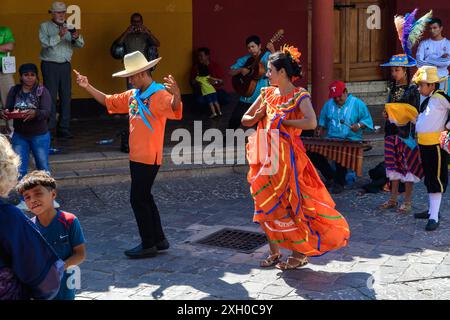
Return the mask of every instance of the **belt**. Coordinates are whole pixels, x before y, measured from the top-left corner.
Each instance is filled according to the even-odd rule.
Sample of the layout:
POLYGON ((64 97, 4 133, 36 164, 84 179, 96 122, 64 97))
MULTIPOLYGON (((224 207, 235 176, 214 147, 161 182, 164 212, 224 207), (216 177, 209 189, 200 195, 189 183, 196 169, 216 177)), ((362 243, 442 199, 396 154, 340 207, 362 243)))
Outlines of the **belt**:
POLYGON ((418 141, 418 142, 420 145, 429 146, 433 145, 440 144, 440 142, 441 132, 431 132, 427 133, 417 133, 418 141))

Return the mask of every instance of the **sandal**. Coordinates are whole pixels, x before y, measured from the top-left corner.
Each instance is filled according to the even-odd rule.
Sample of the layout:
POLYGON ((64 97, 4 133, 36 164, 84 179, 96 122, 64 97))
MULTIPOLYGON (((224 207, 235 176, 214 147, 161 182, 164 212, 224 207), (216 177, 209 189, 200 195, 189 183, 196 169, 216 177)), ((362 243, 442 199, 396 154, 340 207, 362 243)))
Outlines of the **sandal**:
POLYGON ((282 254, 280 253, 276 253, 268 256, 265 260, 261 261, 260 266, 264 268, 268 268, 273 266, 280 262, 281 257, 282 259, 282 254))
POLYGON ((397 208, 398 204, 398 202, 391 199, 379 206, 379 209, 383 210, 394 209, 392 208, 397 208))
POLYGON ((397 211, 402 214, 410 213, 412 210, 412 202, 404 202, 397 211))
POLYGON ((297 258, 292 256, 289 256, 286 262, 281 262, 276 265, 276 268, 283 271, 290 270, 296 270, 301 268, 305 266, 309 263, 308 258, 305 256, 301 258, 297 258), (292 261, 295 261, 296 264, 293 264, 292 261))

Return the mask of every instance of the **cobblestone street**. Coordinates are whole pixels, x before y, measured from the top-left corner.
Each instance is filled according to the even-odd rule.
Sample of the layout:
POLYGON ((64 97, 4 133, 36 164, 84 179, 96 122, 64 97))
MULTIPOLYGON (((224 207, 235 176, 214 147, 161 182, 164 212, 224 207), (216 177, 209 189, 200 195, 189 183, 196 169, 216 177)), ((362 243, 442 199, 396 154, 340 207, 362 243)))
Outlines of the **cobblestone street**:
MULTIPOLYGON (((83 226, 88 243, 88 259, 82 266, 82 288, 79 292, 77 299, 313 299, 450 299, 450 220, 448 214, 450 206, 450 197, 446 195, 443 201, 441 227, 435 233, 427 233, 423 230, 427 221, 415 221, 411 215, 401 216, 394 212, 381 213, 376 207, 388 197, 387 193, 359 196, 357 186, 334 198, 338 207, 348 220, 352 233, 350 245, 343 249, 311 260, 309 265, 300 270, 282 273, 275 269, 264 270, 259 267, 259 261, 268 253, 268 246, 263 247, 252 254, 245 254, 230 250, 203 246, 193 243, 197 239, 220 229, 224 226, 259 231, 258 226, 252 223, 253 204, 250 198, 245 173, 236 173, 226 176, 160 180, 154 185, 154 193, 161 215, 166 234, 172 246, 168 252, 152 259, 136 261, 128 260, 122 252, 138 244, 139 240, 137 229, 128 199, 129 185, 125 183, 112 186, 101 186, 79 189, 61 189, 59 198, 63 208, 78 215, 83 226)), ((414 211, 426 210, 427 198, 423 184, 418 184, 414 192, 414 211)), ((362 178, 356 185, 366 182, 362 178)))

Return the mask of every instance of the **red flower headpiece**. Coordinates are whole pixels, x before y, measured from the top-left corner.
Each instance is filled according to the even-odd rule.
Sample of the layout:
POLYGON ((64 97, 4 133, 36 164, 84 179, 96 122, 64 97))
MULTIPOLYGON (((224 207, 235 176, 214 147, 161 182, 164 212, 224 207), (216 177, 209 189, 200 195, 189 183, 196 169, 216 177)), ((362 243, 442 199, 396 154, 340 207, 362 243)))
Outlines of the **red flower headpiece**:
POLYGON ((281 49, 281 53, 282 52, 285 54, 290 56, 293 61, 299 65, 300 65, 300 59, 302 54, 296 47, 285 44, 281 49))

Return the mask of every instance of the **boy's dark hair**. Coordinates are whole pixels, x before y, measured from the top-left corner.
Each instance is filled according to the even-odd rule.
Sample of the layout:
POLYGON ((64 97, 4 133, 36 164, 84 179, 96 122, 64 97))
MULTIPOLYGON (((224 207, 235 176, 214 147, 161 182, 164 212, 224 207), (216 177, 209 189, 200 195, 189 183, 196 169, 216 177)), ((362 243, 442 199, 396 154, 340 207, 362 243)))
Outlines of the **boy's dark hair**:
POLYGON ((207 65, 200 64, 198 67, 198 75, 203 77, 208 76, 209 76, 209 69, 207 65))
POLYGON ((247 47, 250 43, 254 42, 256 45, 260 45, 261 44, 261 40, 258 36, 254 35, 251 36, 246 39, 246 43, 247 47))
POLYGON ((55 179, 50 176, 47 172, 43 171, 33 171, 25 176, 19 183, 16 188, 17 192, 22 195, 25 192, 34 188, 38 186, 42 186, 51 191, 56 190, 57 187, 55 179))
POLYGON ((199 53, 203 52, 205 55, 210 56, 210 49, 206 47, 200 47, 202 48, 198 48, 197 51, 199 53))
POLYGON ((429 27, 430 26, 434 24, 438 24, 440 28, 441 27, 443 26, 442 20, 436 17, 434 18, 432 18, 429 23, 429 27))

